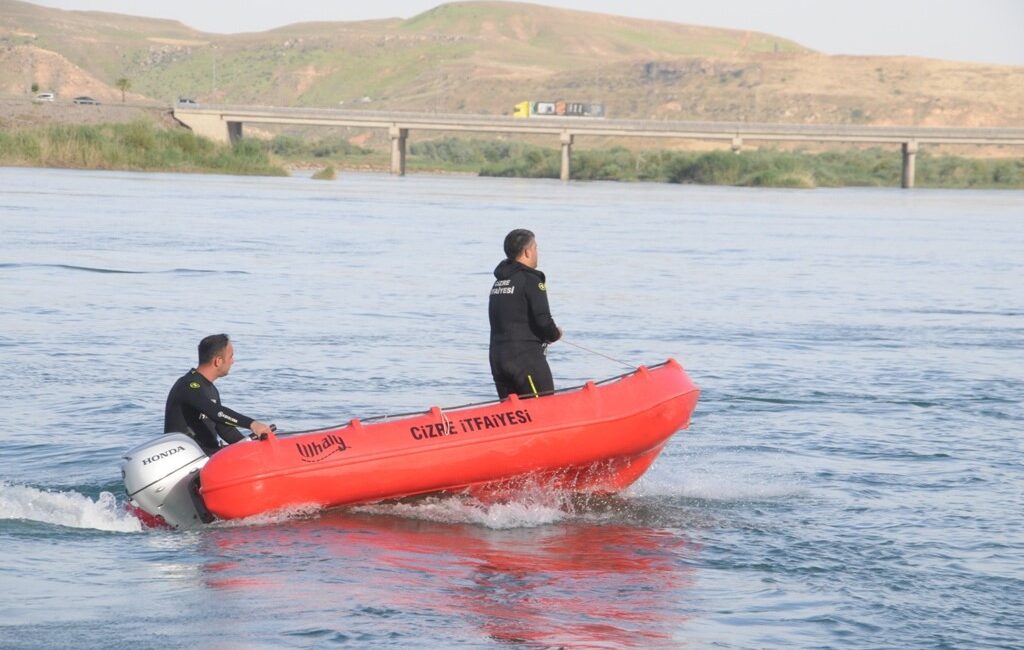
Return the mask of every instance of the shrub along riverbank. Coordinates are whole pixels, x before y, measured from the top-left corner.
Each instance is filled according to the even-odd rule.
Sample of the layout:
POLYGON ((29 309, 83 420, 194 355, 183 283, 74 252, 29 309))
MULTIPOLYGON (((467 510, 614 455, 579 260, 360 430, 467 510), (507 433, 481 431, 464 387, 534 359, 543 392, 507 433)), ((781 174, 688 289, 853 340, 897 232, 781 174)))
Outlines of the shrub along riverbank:
MULTIPOLYGON (((571 175, 574 180, 646 181, 721 185, 805 188, 855 186, 899 187, 901 179, 901 157, 898 150, 877 148, 836 150, 822 153, 791 152, 774 150, 746 151, 738 155, 728 151, 705 152, 637 151, 619 147, 599 150, 574 150, 571 175)), ((410 143, 406 165, 410 170, 478 173, 485 176, 559 178, 561 150, 541 147, 520 141, 444 138, 410 143)), ((1024 188, 1024 159, 979 159, 950 156, 933 156, 925 152, 917 156, 916 185, 920 187, 965 188, 1024 188)), ((314 160, 342 167, 388 167, 388 154, 353 145, 339 138, 307 142, 282 135, 263 144, 270 153, 295 162, 314 160)))
MULTIPOLYGON (((572 178, 579 180, 621 180, 747 186, 784 187, 900 186, 902 158, 898 151, 877 148, 840 150, 822 153, 791 152, 772 150, 747 151, 738 155, 728 151, 707 152, 637 151, 618 147, 604 150, 578 150, 573 152, 572 178)), ((550 178, 559 178, 561 152, 518 142, 443 139, 413 144, 410 149, 411 159, 419 158, 464 167, 478 165, 481 175, 550 178)), ((948 156, 931 156, 923 152, 917 157, 916 184, 920 187, 969 188, 1024 188, 1024 159, 976 159, 948 156)))
MULTIPOLYGON (((388 169, 388 153, 354 145, 339 136, 309 141, 285 135, 268 140, 244 139, 234 145, 217 144, 182 129, 165 129, 146 121, 127 124, 43 127, 0 132, 0 165, 267 175, 287 175, 282 164, 313 165, 326 168, 388 169)), ((800 188, 854 186, 898 187, 902 162, 898 151, 883 148, 838 150, 822 153, 791 152, 772 150, 747 151, 737 155, 728 151, 705 152, 635 151, 618 146, 610 149, 573 151, 572 178, 576 180, 609 180, 800 188)), ((559 178, 560 151, 519 141, 443 138, 411 143, 407 163, 408 170, 474 173, 486 176, 559 178)), ((917 155, 916 183, 919 187, 1024 189, 1024 159, 981 159, 923 154, 917 155)))
POLYGON ((0 165, 147 171, 198 172, 255 175, 288 175, 283 168, 272 163, 261 143, 253 140, 243 140, 235 145, 217 144, 205 138, 195 136, 191 131, 163 129, 152 123, 142 121, 126 124, 82 125, 62 125, 0 132, 0 165))

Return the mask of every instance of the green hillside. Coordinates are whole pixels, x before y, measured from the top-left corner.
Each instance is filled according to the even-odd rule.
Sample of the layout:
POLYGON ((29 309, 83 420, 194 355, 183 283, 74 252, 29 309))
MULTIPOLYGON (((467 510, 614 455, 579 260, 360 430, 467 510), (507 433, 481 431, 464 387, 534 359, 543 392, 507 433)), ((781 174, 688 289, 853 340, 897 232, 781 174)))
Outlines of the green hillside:
POLYGON ((120 76, 131 80, 132 100, 169 103, 179 96, 192 96, 200 102, 506 114, 517 101, 562 99, 604 103, 609 117, 633 118, 981 126, 1024 124, 1024 69, 901 57, 850 57, 821 55, 788 40, 765 34, 627 18, 509 2, 465 2, 445 4, 411 18, 342 23, 319 22, 290 25, 260 33, 223 35, 200 32, 177 22, 101 13, 55 10, 16 0, 0 0, 0 96, 26 96, 32 83, 66 97, 85 93, 111 102, 121 98, 113 86, 120 76))

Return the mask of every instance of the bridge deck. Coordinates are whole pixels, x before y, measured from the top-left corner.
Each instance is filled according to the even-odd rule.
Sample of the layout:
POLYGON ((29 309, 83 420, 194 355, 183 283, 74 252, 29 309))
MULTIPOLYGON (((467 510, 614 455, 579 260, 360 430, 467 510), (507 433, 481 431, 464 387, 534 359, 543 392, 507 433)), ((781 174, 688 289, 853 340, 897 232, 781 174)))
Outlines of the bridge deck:
POLYGON ((220 106, 175 108, 175 116, 187 124, 191 116, 210 116, 225 122, 390 128, 443 131, 526 133, 559 135, 565 133, 581 136, 654 137, 697 139, 735 139, 769 141, 826 141, 845 142, 942 144, 1015 145, 1024 144, 1024 128, 973 128, 838 125, 687 121, 621 120, 599 118, 545 117, 515 118, 504 116, 298 108, 220 106))

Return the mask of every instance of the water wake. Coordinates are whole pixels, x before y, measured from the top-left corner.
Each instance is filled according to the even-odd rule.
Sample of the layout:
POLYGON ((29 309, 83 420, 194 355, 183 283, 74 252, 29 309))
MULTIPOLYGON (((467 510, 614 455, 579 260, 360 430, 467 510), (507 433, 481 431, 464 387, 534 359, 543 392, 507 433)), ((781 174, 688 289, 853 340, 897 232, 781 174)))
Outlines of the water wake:
POLYGON ((181 274, 185 275, 208 274, 236 274, 247 275, 246 271, 203 269, 179 268, 164 270, 134 270, 84 266, 59 263, 0 263, 0 269, 21 269, 40 268, 104 274, 128 274, 132 275, 143 274, 181 274))
POLYGON ((225 520, 216 520, 211 526, 224 528, 254 526, 265 526, 279 524, 294 520, 308 519, 317 517, 323 510, 322 506, 314 504, 298 505, 270 512, 263 513, 239 519, 225 520))
POLYGON ((566 508, 563 496, 556 493, 538 495, 527 493, 518 496, 515 500, 495 503, 484 502, 472 497, 452 496, 433 496, 406 502, 368 505, 355 507, 353 511, 362 513, 393 516, 446 523, 460 523, 471 524, 497 530, 538 527, 561 521, 572 516, 566 508))
POLYGON ((140 521, 125 510, 112 493, 103 491, 95 500, 78 492, 54 492, 31 487, 0 483, 0 520, 26 520, 67 527, 117 532, 138 532, 142 530, 140 521))
POLYGON ((670 476, 663 472, 651 471, 627 490, 627 495, 641 498, 676 497, 716 502, 751 502, 783 500, 805 494, 804 487, 785 476, 756 476, 727 467, 713 468, 692 467, 683 477, 670 476))
MULTIPOLYGON (((518 496, 515 500, 498 503, 486 502, 465 495, 439 495, 416 498, 399 502, 380 503, 344 508, 350 512, 388 517, 396 517, 453 524, 470 524, 497 530, 538 527, 564 520, 573 516, 569 495, 550 493, 542 495, 527 494, 518 496)), ((305 506, 297 506, 236 520, 214 522, 213 527, 265 526, 318 517, 323 511, 322 507, 312 504, 305 506)))

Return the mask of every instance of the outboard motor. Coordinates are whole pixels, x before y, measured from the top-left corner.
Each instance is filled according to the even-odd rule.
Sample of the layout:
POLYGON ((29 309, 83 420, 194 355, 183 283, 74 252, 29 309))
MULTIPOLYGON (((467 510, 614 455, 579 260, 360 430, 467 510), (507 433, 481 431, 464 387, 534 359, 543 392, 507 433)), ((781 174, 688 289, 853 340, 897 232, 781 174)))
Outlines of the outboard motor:
POLYGON ((203 504, 198 491, 199 470, 205 465, 209 458, 191 437, 179 432, 165 435, 133 448, 124 454, 121 470, 130 504, 176 528, 191 528, 214 520, 203 504))

